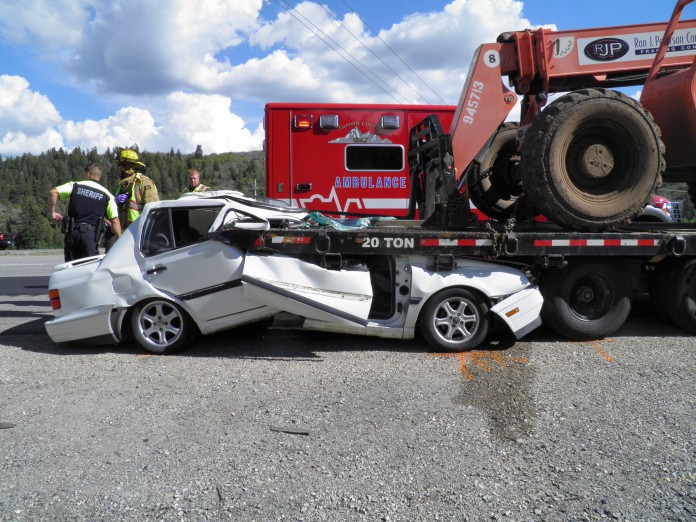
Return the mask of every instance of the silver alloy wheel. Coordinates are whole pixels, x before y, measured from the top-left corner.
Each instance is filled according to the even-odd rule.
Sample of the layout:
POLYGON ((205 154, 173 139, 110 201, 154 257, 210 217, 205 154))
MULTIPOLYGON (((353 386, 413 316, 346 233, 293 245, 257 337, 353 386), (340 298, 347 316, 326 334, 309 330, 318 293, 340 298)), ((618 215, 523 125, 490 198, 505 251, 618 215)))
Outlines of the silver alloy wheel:
POLYGON ((147 303, 138 310, 134 328, 138 330, 133 332, 140 344, 150 351, 161 353, 168 351, 182 336, 186 327, 184 316, 177 306, 162 300, 155 300, 147 303))
POLYGON ((459 344, 474 336, 480 327, 480 316, 474 303, 462 296, 452 296, 441 301, 437 306, 431 320, 434 332, 444 343, 459 344))
POLYGON ((485 297, 477 291, 459 287, 451 287, 437 293, 429 298, 419 316, 419 331, 427 342, 436 349, 451 352, 470 350, 480 346, 485 339, 489 330, 491 319, 489 312, 489 306, 485 297))

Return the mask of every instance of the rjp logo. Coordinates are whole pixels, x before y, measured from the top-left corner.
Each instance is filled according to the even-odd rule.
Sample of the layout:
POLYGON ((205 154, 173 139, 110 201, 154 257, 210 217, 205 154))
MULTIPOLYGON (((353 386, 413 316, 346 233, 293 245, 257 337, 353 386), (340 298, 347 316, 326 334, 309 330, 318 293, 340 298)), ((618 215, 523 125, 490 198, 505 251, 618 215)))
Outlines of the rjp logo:
POLYGON ((629 47, 628 43, 618 38, 603 38, 592 42, 587 45, 584 50, 584 54, 589 58, 598 61, 609 61, 618 59, 627 54, 629 47))

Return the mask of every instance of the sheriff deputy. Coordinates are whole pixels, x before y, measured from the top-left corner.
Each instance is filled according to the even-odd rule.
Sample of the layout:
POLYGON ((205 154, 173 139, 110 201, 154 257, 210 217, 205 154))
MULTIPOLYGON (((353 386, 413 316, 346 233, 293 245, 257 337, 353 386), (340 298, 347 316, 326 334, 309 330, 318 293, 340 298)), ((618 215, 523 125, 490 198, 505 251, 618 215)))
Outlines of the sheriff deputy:
POLYGON ((116 203, 113 195, 97 182, 101 179, 102 170, 99 165, 92 163, 85 167, 85 181, 72 181, 51 189, 49 196, 50 215, 53 220, 62 223, 61 231, 65 234, 64 243, 64 256, 66 262, 86 257, 98 255, 98 242, 105 217, 116 236, 121 236, 121 228, 116 203), (64 216, 55 210, 57 200, 69 198, 67 216, 64 216))

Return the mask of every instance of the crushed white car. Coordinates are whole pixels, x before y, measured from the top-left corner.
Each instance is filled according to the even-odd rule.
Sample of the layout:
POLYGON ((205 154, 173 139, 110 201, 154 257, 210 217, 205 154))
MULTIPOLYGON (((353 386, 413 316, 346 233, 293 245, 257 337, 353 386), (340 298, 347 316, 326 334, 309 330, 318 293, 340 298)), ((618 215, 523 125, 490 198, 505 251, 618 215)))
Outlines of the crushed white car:
POLYGON ((289 256, 245 249, 213 238, 218 229, 260 230, 282 227, 309 227, 308 211, 230 191, 220 191, 188 195, 147 205, 141 217, 128 228, 106 255, 74 261, 57 266, 48 283, 54 318, 46 322, 46 330, 54 342, 119 344, 129 337, 151 353, 171 353, 187 347, 198 333, 209 334, 270 318, 284 311, 303 318, 302 327, 307 329, 394 338, 411 339, 418 330, 435 349, 447 351, 460 351, 475 348, 487 337, 494 317, 499 317, 518 339, 540 325, 542 296, 525 272, 511 266, 459 257, 451 270, 442 271, 429 267, 428 258, 422 255, 370 256, 328 269, 306 256, 289 256))

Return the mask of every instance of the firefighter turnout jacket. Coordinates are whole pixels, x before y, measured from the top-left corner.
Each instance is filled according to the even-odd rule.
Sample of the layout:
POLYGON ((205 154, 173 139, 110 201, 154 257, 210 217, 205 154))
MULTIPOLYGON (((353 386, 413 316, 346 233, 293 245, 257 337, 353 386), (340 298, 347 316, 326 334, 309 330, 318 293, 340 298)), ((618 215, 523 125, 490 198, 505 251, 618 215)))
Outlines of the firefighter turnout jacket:
POLYGON ((138 217, 147 203, 159 201, 159 195, 154 181, 148 177, 140 173, 134 173, 120 180, 118 190, 118 194, 128 194, 128 199, 122 204, 118 205, 119 215, 121 224, 124 229, 138 217))

